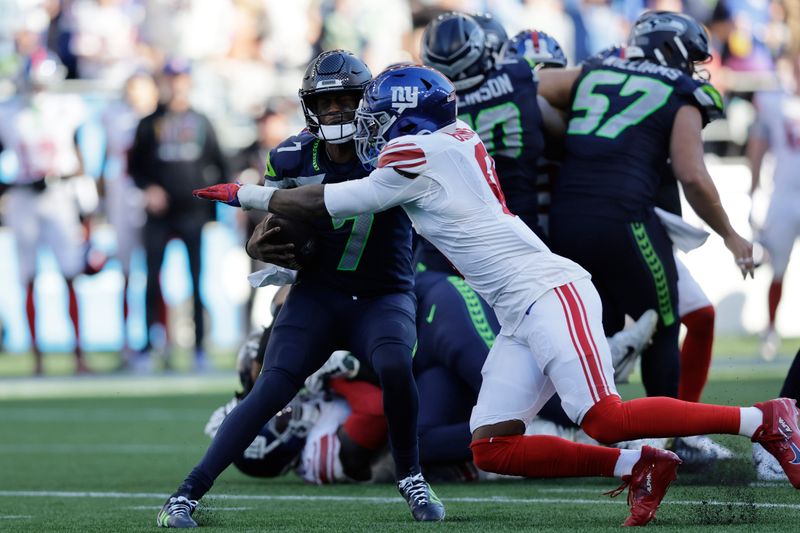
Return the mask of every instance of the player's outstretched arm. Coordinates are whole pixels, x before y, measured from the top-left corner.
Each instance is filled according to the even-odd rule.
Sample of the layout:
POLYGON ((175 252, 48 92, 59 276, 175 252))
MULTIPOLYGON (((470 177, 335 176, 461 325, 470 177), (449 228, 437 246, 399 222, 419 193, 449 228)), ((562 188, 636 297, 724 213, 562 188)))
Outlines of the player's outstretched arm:
POLYGON ((192 191, 193 195, 198 198, 221 202, 232 206, 271 212, 293 218, 303 219, 329 215, 324 203, 324 185, 319 184, 302 186, 292 189, 281 189, 250 184, 226 183, 192 191))
POLYGON ((728 217, 722 206, 718 192, 705 166, 701 133, 702 127, 701 113, 693 106, 685 105, 679 109, 674 122, 670 144, 670 155, 674 173, 683 186, 685 195, 692 208, 713 230, 723 238, 726 246, 734 256, 737 264, 745 277, 749 274, 753 276, 752 244, 737 233, 731 225, 728 217))

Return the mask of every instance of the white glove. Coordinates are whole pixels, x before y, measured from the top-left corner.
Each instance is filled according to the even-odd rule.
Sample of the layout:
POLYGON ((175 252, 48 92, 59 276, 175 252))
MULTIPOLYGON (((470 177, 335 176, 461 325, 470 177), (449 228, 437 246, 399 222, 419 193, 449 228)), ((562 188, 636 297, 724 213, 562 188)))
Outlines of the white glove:
POLYGON ((357 375, 360 368, 360 361, 349 351, 340 350, 332 353, 332 354, 323 366, 305 380, 305 388, 311 392, 318 392, 322 390, 328 380, 332 378, 341 377, 352 379, 357 375))

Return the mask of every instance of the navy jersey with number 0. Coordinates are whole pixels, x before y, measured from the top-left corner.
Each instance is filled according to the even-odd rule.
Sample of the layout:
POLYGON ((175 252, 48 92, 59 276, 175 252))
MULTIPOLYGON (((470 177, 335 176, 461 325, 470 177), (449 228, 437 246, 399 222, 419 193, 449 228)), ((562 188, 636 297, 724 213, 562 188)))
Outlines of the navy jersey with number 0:
POLYGON ((508 59, 498 64, 477 88, 458 92, 458 116, 477 132, 495 162, 497 174, 509 209, 536 231, 537 227, 537 193, 536 189, 537 173, 536 162, 543 149, 542 119, 537 100, 537 82, 529 65, 524 59, 508 59))
MULTIPOLYGON (((313 281, 355 295, 365 296, 413 289, 413 278, 410 221, 400 206, 380 213, 362 215, 345 219, 320 218, 312 221, 317 233, 317 248, 315 262, 300 271, 298 281, 313 281)), ((306 184, 335 183, 364 177, 369 173, 356 158, 348 164, 335 164, 327 155, 323 143, 304 130, 299 135, 290 137, 269 153, 265 173, 266 184, 282 188, 290 188, 306 184)))
POLYGON ((628 60, 612 55, 601 55, 587 60, 575 85, 565 145, 566 155, 555 188, 551 213, 564 215, 577 212, 620 220, 643 220, 653 207, 665 164, 668 159, 672 127, 676 113, 683 105, 692 105, 700 110, 705 124, 721 114, 722 102, 719 94, 710 84, 694 79, 678 70, 639 60, 628 60))

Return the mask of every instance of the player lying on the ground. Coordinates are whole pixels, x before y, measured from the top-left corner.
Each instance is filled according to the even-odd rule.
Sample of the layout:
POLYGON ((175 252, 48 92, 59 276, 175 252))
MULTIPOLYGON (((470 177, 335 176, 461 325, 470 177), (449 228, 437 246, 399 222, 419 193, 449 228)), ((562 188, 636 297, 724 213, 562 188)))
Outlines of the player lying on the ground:
MULTIPOLYGON (((639 451, 582 445, 551 437, 524 435, 525 427, 554 392, 560 395, 565 412, 594 439, 606 443, 645 437, 722 433, 743 435, 760 443, 777 457, 793 484, 800 488, 800 464, 795 464, 792 448, 800 445, 795 401, 780 398, 744 408, 685 402, 664 396, 622 401, 616 390, 608 345, 603 332, 599 298, 586 271, 571 261, 550 252, 540 239, 507 209, 493 170, 493 161, 475 132, 456 118, 455 89, 443 75, 426 67, 402 66, 385 70, 367 85, 357 116, 356 146, 362 163, 376 165, 368 177, 336 184, 303 186, 287 190, 230 184, 196 191, 196 196, 299 218, 322 216, 347 217, 402 206, 420 234, 434 244, 463 275, 468 284, 492 306, 502 327, 482 370, 483 382, 471 419, 473 457, 478 468, 498 473, 530 477, 619 476, 628 487, 631 513, 625 524, 644 525, 652 519, 681 462, 673 453, 646 447, 639 451)), ((546 82, 554 84, 544 94, 558 93, 577 79, 576 71, 562 71, 546 82)), ((747 246, 732 250, 741 256, 743 274, 752 271, 752 257, 747 246)))

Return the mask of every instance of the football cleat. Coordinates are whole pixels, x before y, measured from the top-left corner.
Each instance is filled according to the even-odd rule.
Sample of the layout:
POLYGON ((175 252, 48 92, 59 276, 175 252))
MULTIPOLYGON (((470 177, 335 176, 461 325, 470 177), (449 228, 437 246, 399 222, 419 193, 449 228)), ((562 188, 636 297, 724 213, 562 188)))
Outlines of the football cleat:
POLYGON ((796 399, 778 398, 754 405, 763 412, 763 423, 756 431, 751 440, 759 444, 777 459, 794 488, 800 488, 800 431, 798 427, 798 415, 800 415, 796 406, 796 399))
POLYGON ((191 500, 182 495, 173 495, 168 499, 159 512, 157 516, 157 524, 159 527, 174 528, 190 528, 197 527, 197 523, 193 520, 191 516, 198 504, 197 500, 191 500))
POLYGON ((411 510, 414 519, 418 521, 440 521, 444 519, 445 515, 445 509, 442 503, 425 479, 421 473, 401 479, 397 485, 399 491, 407 502, 411 510))
POLYGON ((672 452, 655 448, 648 446, 644 446, 641 451, 641 457, 633 467, 631 475, 623 477, 623 484, 615 490, 605 493, 613 497, 619 495, 627 485, 629 489, 628 500, 631 515, 624 521, 623 526, 644 526, 655 518, 656 512, 672 481, 677 478, 677 469, 681 462, 680 458, 672 452))
POLYGON ((637 321, 630 327, 618 332, 607 340, 611 351, 613 366, 615 370, 615 383, 627 383, 643 350, 649 345, 658 323, 659 316, 655 310, 649 309, 643 313, 637 321))
POLYGON ((676 453, 686 466, 698 466, 710 464, 718 460, 732 459, 734 455, 732 451, 726 447, 705 436, 690 436, 688 437, 678 437, 673 440, 670 450, 676 453))
POLYGON ((788 481, 788 478, 776 458, 769 453, 758 443, 754 443, 752 450, 753 461, 756 468, 756 473, 758 481, 788 481))

